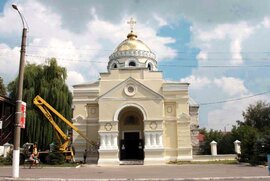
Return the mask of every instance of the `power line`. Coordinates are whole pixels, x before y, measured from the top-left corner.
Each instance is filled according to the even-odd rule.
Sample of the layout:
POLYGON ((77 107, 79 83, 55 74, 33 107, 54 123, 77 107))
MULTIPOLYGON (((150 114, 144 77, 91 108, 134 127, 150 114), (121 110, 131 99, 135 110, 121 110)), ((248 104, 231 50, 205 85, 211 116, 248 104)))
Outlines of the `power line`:
MULTIPOLYGON (((188 65, 170 64, 160 64, 157 66, 163 67, 167 67, 184 68, 195 68, 199 67, 206 68, 269 68, 270 66, 269 64, 259 65, 188 65)), ((54 57, 55 58, 58 60, 74 62, 82 62, 95 63, 99 63, 106 64, 109 62, 105 61, 93 61, 89 60, 75 59, 70 58, 54 57)), ((44 59, 48 59, 53 57, 42 56, 34 55, 32 55, 28 54, 25 56, 30 57, 39 58, 44 59)))
MULTIPOLYGON (((262 57, 257 57, 251 58, 253 57, 234 58, 227 57, 223 58, 217 57, 218 58, 213 58, 199 59, 195 57, 190 57, 180 56, 179 58, 175 58, 169 59, 169 61, 174 60, 180 61, 182 62, 199 61, 209 61, 213 62, 218 61, 216 62, 227 61, 260 61, 270 61, 270 58, 262 57)), ((86 52, 82 53, 79 53, 79 55, 89 55, 98 54, 95 52, 86 52)), ((27 53, 33 54, 40 53, 37 51, 28 50, 27 53)), ((103 52, 102 55, 107 55, 107 52, 103 52)), ((68 52, 65 54, 67 55, 70 53, 68 52)), ((101 54, 100 52, 99 54, 101 54)))
MULTIPOLYGON (((34 45, 26 45, 29 47, 43 48, 56 49, 69 49, 86 50, 91 50, 108 51, 114 51, 114 49, 103 49, 87 48, 81 48, 73 47, 71 48, 67 47, 51 46, 34 45)), ((203 51, 204 52, 208 54, 210 53, 210 54, 212 53, 217 54, 238 53, 249 53, 253 54, 262 53, 264 54, 269 53, 270 55, 270 50, 266 50, 268 51, 241 51, 237 52, 225 51, 203 51)), ((201 50, 194 51, 194 50, 192 51, 175 51, 173 52, 180 53, 185 53, 189 54, 190 53, 194 53, 199 54, 201 51, 201 50)))
POLYGON ((270 93, 270 91, 266 91, 264 92, 263 92, 255 94, 252 95, 239 98, 225 100, 213 102, 200 103, 199 105, 202 106, 216 104, 218 104, 230 102, 239 101, 241 100, 250 98, 255 97, 261 95, 267 94, 270 93))
POLYGON ((158 66, 167 67, 175 67, 180 68, 178 67, 189 68, 196 67, 213 68, 269 68, 270 66, 270 65, 197 65, 199 66, 193 65, 186 65, 170 64, 161 64, 158 66))

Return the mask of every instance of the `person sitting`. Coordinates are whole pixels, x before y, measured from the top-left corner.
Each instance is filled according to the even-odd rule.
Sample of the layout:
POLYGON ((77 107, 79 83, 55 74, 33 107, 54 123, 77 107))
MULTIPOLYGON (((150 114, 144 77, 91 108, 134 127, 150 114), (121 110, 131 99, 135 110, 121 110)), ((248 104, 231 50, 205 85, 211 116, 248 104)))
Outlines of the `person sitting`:
POLYGON ((37 155, 36 156, 33 152, 30 156, 29 161, 30 159, 31 163, 29 167, 30 168, 34 165, 38 164, 39 163, 37 155))

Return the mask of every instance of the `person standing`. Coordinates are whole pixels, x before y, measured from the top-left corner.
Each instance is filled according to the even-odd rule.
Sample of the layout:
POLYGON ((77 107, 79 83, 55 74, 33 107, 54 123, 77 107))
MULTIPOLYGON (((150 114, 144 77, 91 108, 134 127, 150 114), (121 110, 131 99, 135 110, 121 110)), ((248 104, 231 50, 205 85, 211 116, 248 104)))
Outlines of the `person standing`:
POLYGON ((84 160, 84 164, 86 164, 87 155, 88 153, 87 154, 87 149, 85 149, 83 156, 84 160))

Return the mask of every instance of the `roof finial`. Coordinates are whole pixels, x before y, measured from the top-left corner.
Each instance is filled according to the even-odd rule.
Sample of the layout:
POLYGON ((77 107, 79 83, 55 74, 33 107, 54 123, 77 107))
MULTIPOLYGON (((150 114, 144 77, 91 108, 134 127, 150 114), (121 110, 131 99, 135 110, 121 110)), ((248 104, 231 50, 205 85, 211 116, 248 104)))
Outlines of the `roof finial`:
POLYGON ((136 23, 136 21, 132 18, 131 17, 130 21, 129 21, 126 23, 130 25, 131 32, 127 35, 127 38, 132 39, 136 39, 137 37, 136 33, 133 32, 134 28, 134 26, 136 23))
POLYGON ((129 21, 126 23, 130 25, 131 32, 133 32, 134 27, 136 23, 136 21, 131 17, 130 21, 129 21))

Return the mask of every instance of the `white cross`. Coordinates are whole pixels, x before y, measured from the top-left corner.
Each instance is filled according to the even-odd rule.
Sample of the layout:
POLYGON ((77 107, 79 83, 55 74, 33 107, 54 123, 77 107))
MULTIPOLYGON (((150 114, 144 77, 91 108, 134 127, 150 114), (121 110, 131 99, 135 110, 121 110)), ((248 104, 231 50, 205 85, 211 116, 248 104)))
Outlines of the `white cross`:
POLYGON ((130 26, 131 32, 133 32, 134 26, 136 23, 136 21, 132 18, 131 17, 130 21, 129 21, 126 23, 131 25, 130 26))

